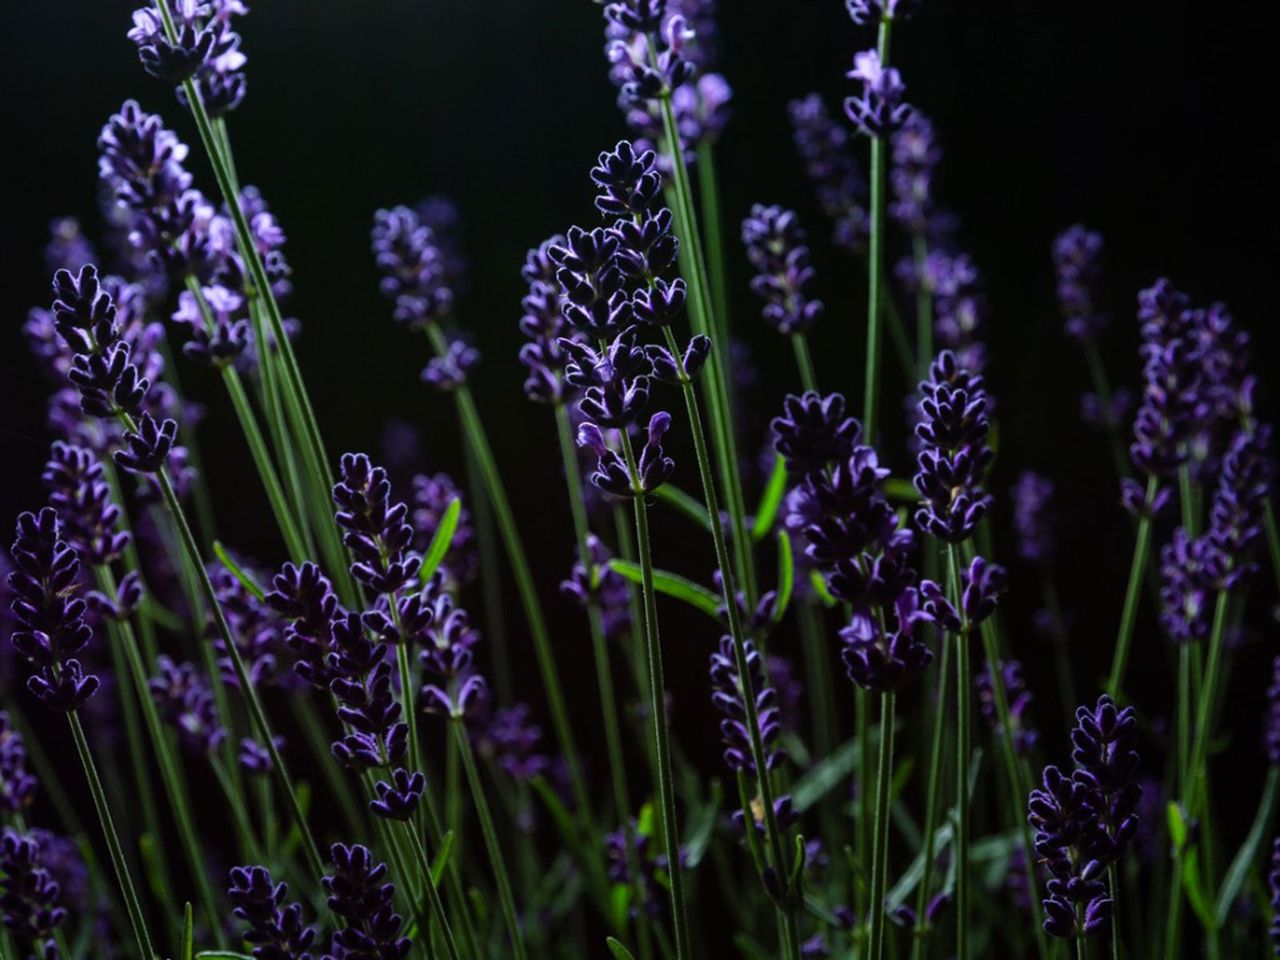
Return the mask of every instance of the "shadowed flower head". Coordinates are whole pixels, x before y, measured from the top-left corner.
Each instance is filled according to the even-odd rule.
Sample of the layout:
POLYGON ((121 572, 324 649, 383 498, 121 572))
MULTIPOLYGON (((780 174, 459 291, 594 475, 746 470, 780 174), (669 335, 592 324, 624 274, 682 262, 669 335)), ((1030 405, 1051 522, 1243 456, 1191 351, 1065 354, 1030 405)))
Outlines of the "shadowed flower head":
POLYGON ((0 909, 5 927, 33 943, 41 956, 55 958, 61 955, 53 940, 56 931, 65 921, 68 912, 61 906, 62 889, 45 864, 41 845, 33 833, 24 834, 6 826, 0 841, 0 909))
POLYGON ((754 204, 748 217, 743 221, 741 234, 748 258, 757 271, 751 282, 751 290, 765 302, 762 314, 766 322, 783 335, 804 332, 813 326, 824 310, 822 301, 810 298, 810 289, 814 275, 804 231, 799 225, 794 212, 775 205, 754 204))
POLYGON ((861 426, 855 418, 845 416, 846 401, 842 394, 834 393, 824 396, 812 390, 799 396, 791 394, 784 399, 783 414, 773 419, 770 425, 774 449, 786 460, 788 472, 795 476, 804 476, 818 472, 831 465, 848 459, 861 437, 861 426))
MULTIPOLYGON (((726 636, 721 638, 719 650, 710 657, 710 670, 713 704, 723 715, 720 725, 725 761, 731 770, 744 770, 753 777, 758 775, 751 747, 752 740, 744 698, 746 685, 739 671, 732 639, 726 636)), ((781 727, 776 691, 767 681, 762 657, 751 641, 745 641, 746 664, 753 693, 758 730, 765 752, 765 764, 771 770, 777 766, 786 754, 776 746, 781 727)))
POLYGON ((402 919, 394 910, 395 885, 385 881, 388 871, 385 863, 376 862, 369 848, 356 844, 349 846, 339 843, 331 847, 330 858, 334 866, 333 872, 322 879, 328 907, 345 922, 345 927, 334 934, 333 940, 345 957, 368 957, 380 960, 401 960, 410 953, 411 941, 402 935, 402 919))
POLYGON ((885 609, 883 620, 856 611, 852 623, 839 632, 844 643, 842 655, 850 680, 864 689, 881 693, 898 690, 916 678, 933 661, 932 651, 916 636, 919 624, 933 622, 933 616, 921 607, 916 589, 908 586, 897 596, 892 605, 885 609))
POLYGON ((1014 511, 1014 526, 1018 536, 1018 552, 1023 559, 1039 564, 1051 561, 1056 552, 1056 541, 1051 502, 1054 491, 1054 483, 1047 478, 1031 471, 1026 471, 1021 474, 1012 491, 1014 511))
POLYGON ((1057 278, 1057 295, 1068 336, 1080 341, 1095 338, 1107 324, 1108 318, 1099 303, 1101 292, 1101 261, 1103 250, 1102 235, 1077 224, 1069 228, 1057 237, 1053 245, 1053 257, 1057 278))
POLYGON ((347 453, 341 457, 339 479, 333 488, 332 497, 337 509, 335 520, 343 530, 343 541, 355 557, 350 569, 355 578, 376 594, 394 594, 416 579, 421 559, 409 550, 414 531, 406 521, 409 508, 402 502, 391 503, 389 481, 384 468, 373 466, 367 455, 347 453))
POLYGON ((275 883, 264 866, 240 866, 231 869, 227 894, 235 916, 248 926, 242 938, 251 945, 254 960, 310 960, 311 954, 307 952, 315 940, 316 930, 303 923, 300 903, 284 903, 288 888, 285 883, 275 883))
POLYGON ((27 770, 27 755, 22 735, 14 729, 7 712, 0 711, 0 811, 19 812, 31 804, 38 782, 27 770))
POLYGON ((997 675, 1002 684, 1011 723, 1011 737, 1015 751, 1020 755, 1027 755, 1033 750, 1039 739, 1039 733, 1029 722, 1026 714, 1034 698, 1027 688, 1021 664, 1017 661, 1003 661, 994 665, 985 661, 983 669, 974 680, 980 714, 989 727, 998 735, 1002 735, 993 680, 997 675))
POLYGON ((846 116, 867 137, 879 137, 891 134, 903 126, 911 109, 902 99, 905 89, 898 70, 884 65, 875 48, 855 54, 853 69, 847 73, 847 78, 860 82, 862 86, 861 92, 846 98, 844 105, 846 116))
POLYGON ((176 731, 182 745, 196 754, 209 754, 218 748, 225 739, 226 731, 219 721, 213 694, 207 681, 192 663, 177 663, 165 654, 157 658, 158 675, 150 679, 148 684, 162 719, 176 731))
POLYGON ((375 213, 372 235, 372 247, 376 263, 383 275, 380 285, 383 295, 395 301, 394 319, 412 329, 424 329, 447 313, 452 303, 452 292, 446 283, 447 277, 445 260, 431 228, 421 222, 418 214, 409 207, 398 206, 389 210, 383 209, 375 213))
POLYGON ((49 492, 49 502, 62 520, 62 535, 84 560, 91 565, 107 564, 118 558, 130 541, 129 533, 118 529, 121 511, 114 501, 101 464, 90 450, 58 441, 53 444, 43 475, 43 480, 49 492))

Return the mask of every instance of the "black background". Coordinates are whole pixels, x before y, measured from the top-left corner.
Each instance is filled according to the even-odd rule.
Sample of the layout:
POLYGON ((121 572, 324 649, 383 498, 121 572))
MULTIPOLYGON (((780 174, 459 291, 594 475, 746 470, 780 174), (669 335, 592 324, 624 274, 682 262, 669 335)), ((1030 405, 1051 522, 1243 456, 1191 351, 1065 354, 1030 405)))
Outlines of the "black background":
MULTIPOLYGON (((1258 369, 1266 381, 1275 351, 1277 142, 1272 109, 1253 100, 1274 90, 1271 50, 1275 25, 1258 4, 937 2, 895 32, 894 62, 902 68, 910 99, 933 117, 945 154, 937 193, 963 219, 962 241, 983 271, 990 300, 990 381, 999 398, 1001 453, 991 487, 1000 497, 997 533, 1008 561, 1007 490, 1019 469, 1036 468, 1059 480, 1063 547, 1059 575, 1065 604, 1074 611, 1073 654, 1082 690, 1108 663, 1132 543, 1102 438, 1081 425, 1076 407, 1087 371, 1056 314, 1049 246, 1056 232, 1078 220, 1104 232, 1112 323, 1103 348, 1115 382, 1136 384, 1134 293, 1159 275, 1169 275, 1198 302, 1224 299, 1254 336, 1258 369)), ((290 309, 305 325, 298 352, 331 450, 376 449, 384 420, 394 415, 421 426, 432 467, 461 473, 451 406, 418 383, 425 344, 392 323, 367 247, 373 209, 441 191, 463 211, 472 279, 458 311, 486 357, 474 380, 547 602, 584 739, 598 749, 585 629, 554 589, 572 554, 550 415, 523 398, 517 361, 520 267, 526 248, 569 224, 593 219, 587 171, 596 153, 626 133, 605 75, 599 10, 585 0, 454 0, 347 3, 260 0, 242 23, 250 96, 229 123, 243 181, 259 185, 287 231, 296 289, 290 309)), ((44 387, 19 331, 27 308, 48 298, 41 251, 50 217, 73 212, 95 229, 96 134, 128 96, 163 116, 193 147, 192 167, 202 189, 215 190, 190 123, 168 90, 143 75, 126 34, 130 2, 4 4, 0 17, 0 127, 7 147, 0 248, 0 523, 42 500, 44 387)), ((729 244, 734 325, 755 348, 763 373, 755 399, 763 416, 794 383, 788 350, 759 320, 735 226, 754 200, 794 205, 810 229, 827 315, 813 337, 820 383, 860 394, 863 279, 828 238, 792 147, 785 103, 815 88, 837 105, 852 54, 872 42, 834 0, 722 0, 724 70, 735 91, 734 116, 719 153, 729 244)), ((241 441, 216 379, 186 367, 187 388, 211 407, 202 440, 224 538, 272 563, 280 556, 241 441)), ((1275 598, 1270 578, 1255 591, 1259 642, 1245 656, 1226 715, 1237 733, 1229 773, 1240 778, 1249 811, 1262 766, 1257 718, 1275 634, 1264 611, 1275 598)), ((705 700, 708 630, 672 609, 668 636, 677 711, 702 723, 680 727, 712 771, 715 732, 705 700)), ((1057 719, 1045 652, 1025 630, 1035 602, 1034 578, 1017 570, 1006 624, 1042 695, 1041 720, 1057 719)), ((1138 627, 1134 665, 1148 713, 1168 709, 1164 646, 1148 606, 1138 627)), ((684 549, 684 521, 662 518, 657 562, 706 578, 710 548, 684 549)), ((696 488, 693 460, 686 450, 677 469, 681 485, 696 488)), ((889 415, 903 384, 890 372, 889 415)), ((1061 733, 1047 737, 1051 754, 1062 752, 1061 733)))

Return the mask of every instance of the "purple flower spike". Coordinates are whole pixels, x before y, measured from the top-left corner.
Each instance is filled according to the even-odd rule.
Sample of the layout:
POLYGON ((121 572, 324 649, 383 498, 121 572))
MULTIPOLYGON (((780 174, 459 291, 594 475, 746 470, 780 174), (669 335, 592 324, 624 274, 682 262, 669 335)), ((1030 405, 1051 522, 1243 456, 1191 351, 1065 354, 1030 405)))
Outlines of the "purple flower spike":
POLYGON ((372 234, 372 247, 377 265, 383 274, 381 289, 384 295, 395 301, 394 319, 412 329, 424 329, 448 313, 453 299, 452 291, 447 285, 446 261, 433 232, 411 208, 398 206, 392 209, 376 211, 372 234))
POLYGON ((339 613, 338 600, 328 580, 314 563, 307 562, 298 567, 288 562, 272 580, 272 589, 263 600, 276 612, 289 620, 284 636, 285 641, 297 657, 294 672, 318 689, 327 690, 333 677, 326 659, 333 624, 339 613))
POLYGON ((109 564, 120 556, 130 541, 129 533, 119 530, 120 508, 113 502, 111 490, 104 477, 102 466, 91 450, 57 441, 53 445, 42 478, 49 493, 50 506, 56 510, 62 522, 62 535, 84 560, 91 565, 109 564))
POLYGON ((333 501, 338 508, 334 518, 344 531, 343 540, 356 559, 351 566, 352 575, 375 594, 393 595, 417 578, 421 560, 409 550, 413 535, 412 527, 406 522, 408 507, 402 502, 391 503, 390 484, 384 468, 373 466, 366 454, 343 454, 340 463, 340 478, 332 492, 333 501))
POLYGON ((897 69, 884 66, 877 51, 872 49, 855 54, 853 69, 846 74, 848 78, 861 82, 862 88, 861 94, 847 97, 844 104, 846 115, 865 136, 872 137, 886 136, 901 128, 912 109, 901 100, 906 88, 897 69))
POLYGON ((524 387, 526 395, 536 402, 558 405, 569 401, 576 390, 566 382, 564 374, 566 355, 558 340, 566 333, 561 307, 563 291, 557 278, 557 267, 552 258, 552 250, 567 243, 563 235, 555 235, 529 251, 521 274, 528 285, 528 292, 521 302, 522 312, 519 327, 528 340, 520 349, 519 359, 529 372, 524 387))
MULTIPOLYGON (((239 745, 238 760, 241 767, 244 771, 252 776, 265 777, 273 771, 274 765, 271 752, 267 748, 251 738, 242 738, 239 745)), ((277 752, 282 751, 286 743, 284 737, 277 735, 271 740, 277 752)))
POLYGON ((1054 491, 1054 483, 1047 478, 1031 471, 1025 471, 1019 477, 1012 491, 1014 510, 1014 524, 1018 537, 1018 553, 1024 559, 1035 564, 1043 564, 1051 561, 1056 552, 1056 541, 1051 502, 1054 491))
POLYGON ((630 624, 630 590, 624 577, 609 566, 610 554, 603 542, 594 534, 588 534, 587 545, 591 567, 595 580, 593 585, 592 574, 581 561, 574 564, 570 578, 561 582, 561 592, 584 606, 595 603, 599 605, 605 637, 615 637, 630 624))
POLYGON ((125 434, 126 448, 116 451, 114 458, 118 466, 127 471, 140 474, 156 474, 165 466, 176 440, 177 423, 170 418, 159 422, 148 413, 144 413, 138 420, 138 432, 125 434))
POLYGON ((85 620, 85 602, 78 596, 80 561, 75 551, 61 538, 59 515, 51 508, 43 508, 38 515, 24 511, 18 518, 16 538, 10 552, 14 568, 7 581, 15 596, 11 606, 18 624, 10 636, 15 650, 35 669, 27 684, 32 694, 51 709, 69 712, 84 704, 99 687, 99 677, 85 674, 75 655, 83 650, 93 635, 85 620))
POLYGON ((1007 573, 1005 569, 978 556, 961 572, 962 610, 965 620, 971 629, 980 624, 995 612, 999 597, 1007 588, 1007 573))
POLYGON ((1236 589, 1257 570, 1251 556, 1262 535, 1263 509, 1269 495, 1270 479, 1269 449, 1272 429, 1266 425, 1257 425, 1254 429, 1237 431, 1222 461, 1218 484, 1214 493, 1207 534, 1208 554, 1206 559, 1214 585, 1221 590, 1236 589))
POLYGON ((934 622, 933 616, 920 606, 917 590, 909 587, 902 591, 887 611, 883 628, 876 618, 856 612, 852 623, 839 632, 844 644, 842 655, 850 680, 862 688, 879 693, 896 691, 912 681, 933 661, 932 651, 915 635, 918 624, 934 622))
POLYGON ((793 139, 823 212, 833 223, 833 242, 850 253, 860 253, 865 246, 868 227, 867 213, 862 203, 868 189, 855 160, 847 130, 832 120, 819 94, 811 93, 802 99, 791 102, 788 107, 793 130, 793 139))
POLYGON ((61 955, 54 940, 55 933, 66 919, 67 911, 63 906, 63 890, 47 866, 38 831, 23 834, 7 826, 0 840, 0 907, 6 927, 35 946, 37 955, 54 959, 61 955))
POLYGON ((303 922, 301 904, 284 902, 288 889, 285 883, 274 883, 267 869, 261 866, 232 867, 227 895, 236 917, 248 925, 243 939, 251 945, 254 960, 310 960, 311 954, 307 952, 315 941, 316 930, 303 922))
POLYGON ((215 43, 219 38, 216 30, 199 22, 198 17, 204 14, 206 8, 194 0, 176 0, 171 5, 176 39, 171 42, 167 37, 160 11, 152 5, 133 11, 133 26, 126 36, 135 43, 144 70, 150 75, 169 84, 180 84, 192 78, 214 49, 215 43))
POLYGON ((1169 638, 1176 643, 1200 642, 1208 635, 1214 599, 1208 568, 1208 543, 1206 538, 1191 538, 1182 527, 1175 530, 1171 539, 1161 550, 1160 622, 1169 638))
POLYGON ((890 172, 890 184, 894 193, 894 200, 889 209, 891 214, 912 236, 927 237, 942 232, 932 197, 935 170, 941 159, 941 150, 936 146, 932 123, 920 111, 913 111, 891 139, 892 165, 890 172))
POLYGON ((751 282, 751 290, 765 302, 762 318, 781 334, 788 334, 807 331, 820 317, 824 308, 820 300, 810 299, 809 292, 814 276, 804 232, 798 223, 794 212, 778 206, 754 204, 748 217, 743 221, 741 234, 748 258, 757 271, 751 282))
POLYGON ((1136 777, 1139 760, 1137 752, 1137 720, 1132 707, 1119 708, 1109 696, 1101 696, 1093 709, 1079 707, 1076 713, 1076 725, 1071 734, 1073 761, 1077 767, 1073 778, 1088 791, 1091 806, 1097 819, 1095 826, 1101 836, 1091 854, 1109 863, 1120 857, 1134 835, 1138 822, 1136 813, 1140 792, 1136 777))
POLYGON ((404 756, 407 743, 407 725, 401 721, 401 707, 393 695, 391 679, 392 666, 386 657, 387 645, 370 641, 358 614, 349 613, 334 621, 327 666, 333 677, 329 688, 338 702, 338 717, 348 728, 348 732, 332 744, 333 753, 344 765, 359 771, 398 764, 404 756))
POLYGON ((846 0, 846 7, 851 18, 855 24, 862 25, 883 20, 888 21, 911 16, 919 5, 920 0, 846 0))
POLYGON ((147 682, 162 719, 176 730, 181 745, 197 754, 212 754, 226 738, 226 731, 219 720, 213 694, 206 680, 192 663, 176 663, 167 655, 160 655, 157 660, 159 674, 147 682))
POLYGON ((1035 831, 1034 849, 1050 875, 1043 904, 1045 912, 1044 928, 1052 937, 1071 938, 1093 935, 1103 929, 1109 920, 1113 902, 1108 896, 1105 882, 1101 878, 1106 866, 1083 852, 1096 838, 1097 832, 1091 823, 1092 812, 1085 789, 1054 766, 1045 767, 1041 787, 1030 793, 1028 820, 1035 831))
POLYGON ((378 781, 375 785, 376 799, 370 802, 369 807, 372 812, 383 818, 408 822, 416 811, 425 788, 425 776, 420 772, 410 773, 402 768, 396 768, 391 772, 392 782, 378 781))
POLYGON ((38 782, 26 769, 27 756, 22 735, 12 727, 8 713, 0 710, 0 810, 12 813, 20 812, 31 804, 38 782))
POLYGON ((480 364, 481 358, 480 351, 461 337, 455 337, 450 340, 445 356, 432 358, 422 372, 421 379, 426 383, 442 393, 447 393, 456 390, 467 382, 470 371, 480 364))
MULTIPOLYGON (((759 776, 753 756, 744 700, 744 685, 738 670, 733 641, 727 636, 721 638, 719 650, 710 657, 710 671, 713 703, 724 716, 720 725, 726 765, 733 771, 744 770, 753 777, 759 776)), ((781 728, 776 691, 767 681, 763 661, 754 644, 746 640, 746 661, 754 694, 759 734, 765 750, 765 764, 772 771, 786 756, 776 744, 781 728)))
POLYGON ((480 705, 488 690, 484 680, 473 668, 474 650, 480 635, 471 625, 467 611, 456 605, 450 594, 438 590, 431 599, 432 620, 424 638, 424 648, 419 656, 426 682, 421 692, 424 702, 423 709, 456 718, 470 716, 480 705))
POLYGON ((1067 335, 1081 342, 1095 338, 1107 324, 1108 318, 1098 304, 1101 291, 1101 261, 1103 250, 1103 240, 1101 235, 1077 224, 1063 232, 1053 243, 1053 258, 1057 275, 1057 295, 1064 318, 1067 335))
POLYGON ((773 419, 770 424, 774 449, 786 460, 788 472, 794 476, 806 476, 821 471, 831 464, 847 460, 861 437, 861 425, 853 418, 844 416, 846 403, 843 394, 834 393, 824 396, 812 390, 799 396, 789 395, 784 399, 784 414, 773 419))
POLYGON ((1016 753, 1021 756, 1029 754, 1034 748, 1039 739, 1038 731, 1028 724, 1026 715, 1033 700, 1032 694, 1027 690, 1021 664, 1015 660, 993 664, 986 662, 982 671, 975 680, 980 715, 997 735, 1004 735, 999 719, 993 682, 997 677, 1002 685, 1011 721, 1011 737, 1016 753))
POLYGON ((1280 836, 1273 841, 1268 877, 1268 884, 1271 900, 1272 917, 1269 931, 1273 949, 1276 953, 1280 955, 1280 836))
POLYGON ((410 939, 401 935, 402 918, 394 912, 393 902, 395 891, 394 885, 386 881, 388 871, 385 863, 376 862, 370 850, 360 845, 333 844, 329 854, 334 866, 333 873, 323 878, 328 907, 345 922, 345 926, 333 935, 333 942, 343 956, 376 958, 380 960, 401 960, 408 955, 411 945, 410 939))

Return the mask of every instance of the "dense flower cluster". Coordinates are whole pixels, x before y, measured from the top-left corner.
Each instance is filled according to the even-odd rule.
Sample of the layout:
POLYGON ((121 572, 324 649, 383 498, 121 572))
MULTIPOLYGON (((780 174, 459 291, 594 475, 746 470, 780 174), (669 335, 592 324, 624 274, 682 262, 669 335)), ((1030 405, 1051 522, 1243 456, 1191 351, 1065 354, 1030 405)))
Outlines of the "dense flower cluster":
POLYGON ((609 638, 617 637, 630 626, 630 589, 624 577, 609 566, 610 553, 603 541, 594 534, 588 534, 587 546, 590 569, 580 560, 574 564, 569 578, 561 582, 561 592, 584 606, 594 603, 599 606, 604 634, 609 638))
POLYGON ((359 844, 347 845, 339 843, 331 846, 330 857, 335 870, 322 879, 329 909, 343 920, 344 926, 333 935, 333 948, 325 960, 366 957, 382 960, 403 960, 409 953, 411 942, 402 932, 402 918, 394 911, 395 886, 386 880, 387 864, 377 862, 369 849, 359 844))
POLYGON ((274 883, 268 869, 262 866, 240 866, 231 869, 227 894, 235 916, 247 925, 243 940, 250 944, 254 960, 310 960, 309 949, 316 939, 316 930, 303 922, 300 903, 284 903, 288 888, 285 883, 274 883))
POLYGON ((34 833, 25 834, 6 826, 0 840, 0 909, 5 927, 34 944, 39 955, 54 958, 60 955, 54 941, 55 933, 67 918, 67 910, 62 905, 62 888, 46 865, 40 843, 34 833))
POLYGON ((524 384, 525 394, 532 400, 556 405, 568 402, 574 395, 576 389, 565 380, 566 355, 559 342, 562 337, 569 335, 561 309, 563 291, 557 278, 557 267, 552 257, 552 249, 565 246, 566 238, 557 234, 530 250, 522 270, 522 277, 528 285, 528 292, 521 302, 522 312, 519 328, 529 342, 520 347, 519 359, 529 372, 524 384))
POLYGON ((372 247, 377 266, 382 273, 381 288, 383 294, 395 303, 394 318, 411 329, 423 329, 441 319, 451 308, 453 297, 452 290, 447 284, 446 260, 431 228, 422 222, 417 212, 406 206, 398 206, 389 210, 383 209, 375 213, 372 235, 372 247))
POLYGON ((809 291, 814 275, 804 232, 797 220, 795 212, 775 205, 754 204, 748 217, 743 221, 741 234, 748 258, 757 271, 751 282, 751 290, 765 302, 763 313, 764 320, 781 334, 803 332, 812 327, 823 311, 822 301, 810 298, 809 291))
MULTIPOLYGON (((725 764, 733 771, 744 770, 753 777, 759 777, 752 750, 752 733, 748 725, 747 710, 743 700, 745 687, 738 668, 732 639, 726 636, 721 638, 719 648, 710 658, 710 672, 713 704, 723 715, 720 726, 725 764)), ((781 728, 776 691, 766 679, 763 657, 751 642, 746 641, 746 662, 754 697, 758 736, 764 748, 766 769, 773 770, 786 756, 777 743, 781 728)))
POLYGON ((803 98, 791 102, 788 108, 793 130, 793 139, 822 211, 833 223, 833 242, 850 252, 860 252, 866 243, 867 213, 863 202, 868 189, 855 160, 849 134, 846 129, 831 118, 820 95, 811 93, 803 98))
POLYGON ((891 167, 889 180, 894 196, 888 211, 912 237, 926 237, 936 232, 937 213, 934 208, 933 184, 936 168, 941 159, 941 151, 936 145, 933 126, 927 117, 919 111, 913 111, 891 138, 891 167))
POLYGON ((1273 660, 1272 682, 1267 689, 1268 712, 1264 727, 1264 744, 1269 764, 1280 767, 1280 656, 1273 660))
POLYGON ((193 663, 176 663, 172 658, 162 654, 157 659, 158 675, 149 680, 149 687, 162 719, 174 728, 182 745, 196 754, 209 754, 216 750, 226 738, 226 731, 220 722, 211 687, 193 663))
POLYGON ((1044 901, 1046 931, 1056 937, 1090 936, 1106 928, 1113 905, 1102 876, 1107 865, 1119 859, 1136 831, 1139 790, 1135 777, 1138 761, 1136 749, 1137 722, 1132 707, 1121 709, 1106 695, 1093 708, 1079 707, 1072 735, 1074 770, 1069 777, 1054 766, 1045 767, 1041 788, 1032 791, 1029 800, 1029 821, 1035 830, 1035 849, 1050 874, 1044 901))
POLYGON ((1031 563, 1044 564, 1052 560, 1056 552, 1056 533, 1052 508, 1054 485, 1048 478, 1031 471, 1025 471, 1019 477, 1012 491, 1014 524, 1018 537, 1018 554, 1031 563))

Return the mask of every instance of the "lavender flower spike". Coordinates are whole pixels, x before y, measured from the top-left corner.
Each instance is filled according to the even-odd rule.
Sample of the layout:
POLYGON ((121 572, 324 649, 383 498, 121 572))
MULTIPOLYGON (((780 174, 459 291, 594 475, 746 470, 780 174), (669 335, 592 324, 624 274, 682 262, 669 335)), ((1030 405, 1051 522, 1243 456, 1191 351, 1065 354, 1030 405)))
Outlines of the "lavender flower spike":
POLYGON ((1267 688, 1268 710, 1264 733, 1264 744, 1269 764, 1280 767, 1280 655, 1273 660, 1272 684, 1267 688))
POLYGON ((30 805, 37 787, 37 781, 26 769, 27 756, 22 735, 12 727, 8 713, 0 710, 0 811, 11 812, 20 812, 30 805))
POLYGON ((810 299, 808 291, 814 276, 803 229, 798 225, 795 212, 775 205, 754 204, 748 217, 743 221, 741 234, 748 258, 757 271, 751 282, 751 290, 765 302, 762 313, 765 321, 782 334, 804 332, 813 326, 824 310, 822 300, 810 299))
POLYGON ((343 957, 367 957, 379 960, 403 960, 409 953, 411 941, 402 935, 402 918, 394 912, 393 902, 395 891, 394 885, 386 881, 387 864, 376 862, 370 850, 358 844, 349 846, 339 843, 332 846, 330 856, 334 866, 333 873, 323 878, 328 907, 345 922, 345 926, 333 935, 333 942, 343 957))
POLYGON ((1079 341, 1089 340, 1097 336, 1107 324, 1108 318, 1099 306, 1103 244, 1101 235, 1077 224, 1063 232, 1053 243, 1053 258, 1057 275, 1057 295, 1064 318, 1066 334, 1079 341))
POLYGON ((844 104, 847 117, 865 135, 873 138, 887 136, 902 127, 912 108, 901 100, 906 88, 897 69, 883 66, 878 51, 871 49, 855 54, 853 69, 847 73, 848 77, 863 84, 861 94, 847 97, 844 104))
POLYGON ((447 285, 446 261, 430 227, 421 222, 419 215, 408 207, 398 206, 393 209, 376 211, 372 234, 372 247, 377 265, 383 273, 381 288, 384 295, 395 301, 394 319, 412 329, 424 329, 445 315, 452 304, 452 291, 447 285))
POLYGON ((288 888, 285 883, 274 883, 268 870, 262 866, 232 867, 227 895, 236 917, 248 925, 243 939, 251 945, 254 960, 311 960, 310 948, 316 937, 315 928, 303 924, 301 906, 297 903, 283 903, 288 888))
POLYGON ((55 932, 65 921, 68 912, 62 905, 62 889, 45 864, 36 830, 26 835, 6 826, 0 841, 0 913, 7 928, 36 946, 38 956, 57 959, 60 953, 54 941, 55 932))

